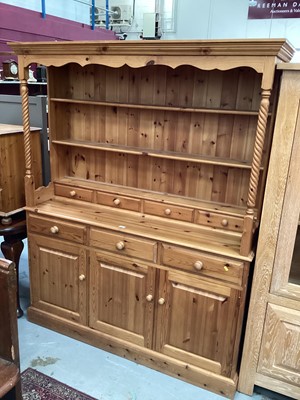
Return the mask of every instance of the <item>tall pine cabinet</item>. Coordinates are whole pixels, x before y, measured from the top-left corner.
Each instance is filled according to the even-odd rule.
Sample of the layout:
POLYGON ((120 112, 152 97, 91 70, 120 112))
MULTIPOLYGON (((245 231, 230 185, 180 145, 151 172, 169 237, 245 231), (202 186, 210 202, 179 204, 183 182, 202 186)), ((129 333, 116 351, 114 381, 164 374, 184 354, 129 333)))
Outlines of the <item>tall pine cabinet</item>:
POLYGON ((276 40, 89 42, 15 43, 11 45, 19 57, 25 137, 26 177, 26 191, 31 288, 31 305, 27 313, 30 320, 228 397, 233 397, 237 384, 237 370, 249 268, 254 256, 254 237, 258 227, 271 142, 278 81, 275 71, 275 64, 292 59, 293 49, 285 40, 276 40), (47 65, 50 137, 51 181, 48 187, 36 187, 33 176, 29 128, 28 95, 26 84, 28 66, 33 63, 47 65))
POLYGON ((278 64, 278 69, 282 72, 282 76, 275 127, 263 208, 252 289, 241 369, 239 390, 248 394, 252 393, 254 384, 280 393, 295 399, 300 399, 300 213, 300 200, 299 196, 300 178, 299 172, 300 158, 300 64, 278 64))

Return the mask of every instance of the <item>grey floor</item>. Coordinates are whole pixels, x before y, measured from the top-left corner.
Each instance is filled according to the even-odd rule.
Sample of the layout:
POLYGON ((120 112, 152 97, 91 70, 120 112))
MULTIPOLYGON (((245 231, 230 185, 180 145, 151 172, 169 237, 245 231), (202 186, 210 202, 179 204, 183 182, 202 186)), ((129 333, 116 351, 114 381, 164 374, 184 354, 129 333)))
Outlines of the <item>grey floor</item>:
MULTIPOLYGON (((225 398, 202 389, 135 363, 44 328, 27 321, 26 310, 29 304, 29 287, 27 241, 25 240, 24 250, 21 256, 20 265, 20 290, 21 304, 24 311, 24 316, 18 320, 21 363, 21 370, 31 367, 62 382, 94 397, 103 400, 221 400, 225 398)), ((255 394, 251 397, 236 392, 234 400, 260 400, 277 399, 281 400, 285 398, 269 392, 260 391, 258 387, 255 394)))

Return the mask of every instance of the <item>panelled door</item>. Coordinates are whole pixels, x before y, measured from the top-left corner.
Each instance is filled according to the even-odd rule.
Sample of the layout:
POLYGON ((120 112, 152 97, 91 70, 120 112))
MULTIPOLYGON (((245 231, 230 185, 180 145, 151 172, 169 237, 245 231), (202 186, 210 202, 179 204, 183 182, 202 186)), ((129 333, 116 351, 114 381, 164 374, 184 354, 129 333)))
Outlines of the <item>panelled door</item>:
MULTIPOLYGON (((290 119, 295 118, 295 126, 293 143, 280 223, 278 234, 269 299, 263 333, 262 342, 257 371, 269 379, 276 379, 277 383, 273 383, 273 388, 277 386, 279 391, 296 398, 300 398, 300 227, 299 223, 300 215, 300 197, 299 193, 300 183, 299 167, 300 163, 300 102, 296 113, 290 115, 290 119)), ((260 375, 259 379, 264 380, 260 375)), ((300 90, 299 80, 298 85, 300 90)))
POLYGON ((87 315, 86 284, 87 283, 86 260, 86 254, 84 249, 80 246, 57 240, 45 237, 30 235, 30 258, 31 262, 30 271, 32 285, 31 300, 32 306, 44 311, 78 323, 86 324, 87 315))
POLYGON ((175 271, 161 271, 160 273, 160 284, 157 302, 157 329, 155 345, 155 350, 170 356, 211 371, 220 374, 230 377, 232 368, 235 340, 240 307, 240 301, 241 291, 219 283, 205 281, 200 277, 175 271))
POLYGON ((101 252, 91 251, 90 302, 90 326, 108 335, 148 348, 152 348, 153 327, 154 317, 154 301, 155 269, 150 267, 143 263, 132 262, 129 258, 119 257, 101 252))

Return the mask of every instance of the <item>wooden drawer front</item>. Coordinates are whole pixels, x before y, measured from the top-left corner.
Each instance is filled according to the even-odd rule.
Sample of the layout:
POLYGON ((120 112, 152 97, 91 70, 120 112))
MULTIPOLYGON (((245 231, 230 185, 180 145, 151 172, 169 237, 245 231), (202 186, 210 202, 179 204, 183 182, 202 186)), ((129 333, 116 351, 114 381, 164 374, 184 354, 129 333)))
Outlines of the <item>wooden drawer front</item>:
POLYGON ((93 192, 92 190, 79 188, 75 187, 61 185, 59 184, 55 184, 55 195, 57 195, 65 197, 83 201, 92 202, 93 192))
POLYGON ((125 209, 133 211, 140 211, 141 207, 141 200, 122 196, 118 196, 113 194, 98 192, 97 193, 97 203, 100 204, 110 206, 117 208, 125 209))
POLYGON ((144 213, 149 214, 165 217, 179 220, 191 222, 193 218, 193 209, 161 203, 153 202, 149 201, 145 201, 144 208, 144 213))
POLYGON ((213 227, 218 228, 229 229, 227 230, 242 232, 243 230, 243 219, 242 217, 238 217, 226 216, 215 213, 202 211, 197 211, 196 218, 196 223, 203 225, 207 225, 213 227))
POLYGON ((38 233, 44 235, 51 236, 54 238, 59 238, 72 241, 78 243, 84 243, 85 233, 85 227, 75 224, 57 220, 53 219, 48 219, 31 215, 30 215, 28 219, 28 223, 29 231, 33 233, 38 233))
POLYGON ((221 279, 234 283, 241 284, 243 273, 243 263, 241 262, 230 261, 217 257, 212 256, 196 251, 175 247, 177 246, 163 245, 162 263, 165 265, 182 269, 199 274, 221 279))
POLYGON ((105 250, 116 252, 116 253, 147 260, 150 261, 156 261, 157 246, 156 242, 137 238, 120 233, 112 233, 104 230, 90 229, 90 245, 92 246, 99 247, 105 250))

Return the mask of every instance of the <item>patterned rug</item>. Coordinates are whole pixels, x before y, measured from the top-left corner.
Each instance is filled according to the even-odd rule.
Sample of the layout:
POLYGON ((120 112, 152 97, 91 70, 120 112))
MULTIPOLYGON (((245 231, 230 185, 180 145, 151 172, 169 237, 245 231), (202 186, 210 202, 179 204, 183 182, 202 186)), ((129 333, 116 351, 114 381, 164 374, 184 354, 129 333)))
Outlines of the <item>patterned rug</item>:
POLYGON ((21 375, 22 386, 23 400, 96 400, 96 399, 72 388, 42 373, 31 368, 27 368, 21 375))

